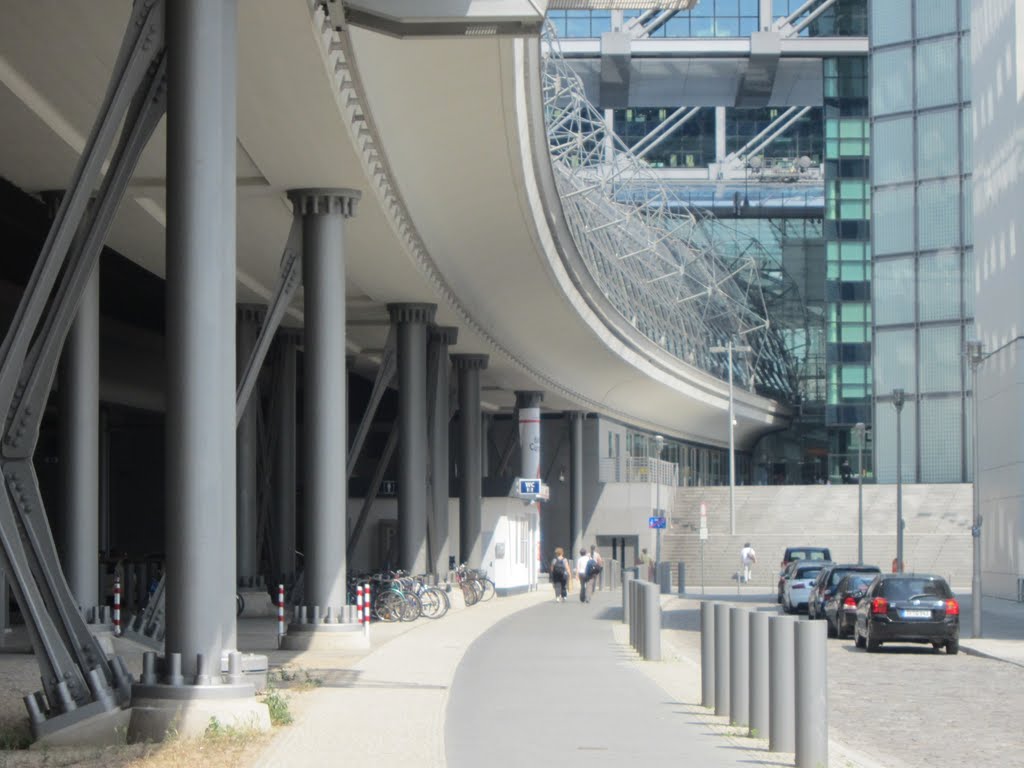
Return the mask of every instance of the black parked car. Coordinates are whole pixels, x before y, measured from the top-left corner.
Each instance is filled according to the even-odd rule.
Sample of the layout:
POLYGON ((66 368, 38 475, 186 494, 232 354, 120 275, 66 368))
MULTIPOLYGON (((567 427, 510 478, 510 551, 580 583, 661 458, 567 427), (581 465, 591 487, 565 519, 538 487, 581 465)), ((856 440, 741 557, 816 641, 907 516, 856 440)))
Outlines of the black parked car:
POLYGON ((953 655, 959 651, 959 605, 946 581, 940 576, 921 574, 882 574, 875 578, 858 604, 854 634, 856 645, 874 653, 885 642, 931 643, 935 649, 945 647, 947 653, 953 655))
POLYGON ((826 547, 798 546, 800 547, 786 547, 780 566, 780 570, 778 584, 778 595, 777 602, 781 604, 783 601, 784 585, 784 578, 787 565, 796 560, 802 560, 804 559, 822 561, 831 561, 831 557, 830 550, 826 547))
POLYGON ((826 601, 824 605, 824 614, 827 625, 827 633, 829 637, 836 637, 843 638, 852 634, 857 611, 858 603, 875 577, 876 573, 855 572, 847 574, 840 580, 833 593, 826 601))
POLYGON ((854 572, 869 573, 872 577, 880 572, 880 567, 872 565, 846 564, 829 564, 823 568, 815 582, 808 597, 808 615, 810 619, 821 619, 825 618, 824 610, 826 602, 834 592, 838 584, 846 574, 854 572))

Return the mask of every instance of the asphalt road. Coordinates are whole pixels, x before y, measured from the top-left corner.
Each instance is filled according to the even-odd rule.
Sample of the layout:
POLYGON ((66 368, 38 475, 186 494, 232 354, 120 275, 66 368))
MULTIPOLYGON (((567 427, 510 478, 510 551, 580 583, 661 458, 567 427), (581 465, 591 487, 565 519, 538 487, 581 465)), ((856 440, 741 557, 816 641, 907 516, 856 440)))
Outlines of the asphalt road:
MULTIPOLYGON (((954 657, 922 645, 890 643, 872 655, 855 647, 853 639, 829 639, 828 644, 829 725, 831 738, 873 757, 888 768, 996 768, 1024 766, 1024 666, 960 653, 954 657)), ((687 601, 687 609, 665 612, 664 627, 672 627, 672 641, 699 661, 699 613, 697 601, 687 601)), ((782 612, 770 594, 757 597, 743 596, 741 602, 765 610, 782 612)), ((719 599, 736 601, 735 596, 723 595, 719 599)))

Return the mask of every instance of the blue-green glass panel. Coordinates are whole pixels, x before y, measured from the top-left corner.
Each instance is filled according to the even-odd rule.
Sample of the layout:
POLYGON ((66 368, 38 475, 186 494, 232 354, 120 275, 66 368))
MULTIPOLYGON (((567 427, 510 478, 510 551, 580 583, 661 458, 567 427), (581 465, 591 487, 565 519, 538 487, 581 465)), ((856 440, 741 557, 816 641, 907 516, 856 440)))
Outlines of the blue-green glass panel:
POLYGON ((876 256, 912 251, 914 247, 914 189, 910 186, 875 190, 872 203, 873 214, 874 250, 876 256))
POLYGON ((876 325, 881 326, 914 322, 914 261, 912 257, 889 259, 875 262, 872 286, 874 297, 874 315, 876 325))
POLYGON ((924 43, 917 46, 916 58, 917 108, 922 109, 949 104, 953 104, 959 102, 958 89, 959 75, 958 71, 959 55, 957 38, 953 37, 924 43))
POLYGON ((874 128, 872 155, 873 184, 880 185, 912 181, 914 172, 913 165, 913 117, 905 117, 876 121, 874 128))
POLYGON ((957 109, 923 114, 918 117, 918 139, 917 143, 918 165, 918 178, 922 179, 954 175, 959 172, 959 142, 954 138, 958 136, 959 116, 957 109))
POLYGON ((921 38, 953 33, 958 30, 957 5, 957 0, 916 0, 916 10, 915 19, 916 23, 915 38, 921 38))
POLYGON ((873 112, 876 116, 911 110, 913 106, 912 73, 912 50, 909 46, 875 53, 872 57, 872 102, 873 112))
POLYGON ((918 245, 921 250, 943 249, 960 246, 960 226, 961 206, 959 178, 948 180, 922 183, 918 190, 917 220, 918 236, 918 245))
POLYGON ((925 393, 950 392, 959 392, 961 388, 962 346, 961 339, 961 325, 953 325, 921 328, 919 340, 919 353, 920 361, 919 380, 920 392, 925 393))
POLYGON ((912 3, 908 0, 874 0, 870 28, 871 45, 876 47, 910 40, 912 37, 911 18, 912 3), (879 7, 884 1, 884 9, 879 7))
POLYGON ((918 263, 918 305, 919 320, 923 322, 943 320, 959 319, 961 306, 960 295, 961 287, 959 250, 920 255, 918 263))

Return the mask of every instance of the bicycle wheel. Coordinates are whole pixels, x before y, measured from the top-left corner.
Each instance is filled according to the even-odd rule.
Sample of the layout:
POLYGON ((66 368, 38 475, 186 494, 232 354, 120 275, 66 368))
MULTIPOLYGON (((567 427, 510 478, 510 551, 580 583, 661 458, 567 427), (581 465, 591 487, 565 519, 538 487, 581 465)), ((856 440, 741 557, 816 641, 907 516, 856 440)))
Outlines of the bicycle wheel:
POLYGON ((447 607, 441 591, 433 587, 429 587, 422 590, 418 596, 421 602, 423 615, 429 618, 434 619, 439 618, 446 613, 447 607))
POLYGON ((479 593, 473 586, 473 582, 469 581, 463 581, 460 586, 462 590, 466 606, 471 606, 476 604, 479 599, 479 593))
POLYGON ((400 620, 403 613, 405 602, 402 595, 392 590, 386 590, 379 593, 373 605, 374 612, 378 619, 387 622, 395 622, 400 620))
POLYGON ((422 604, 420 598, 415 594, 411 592, 402 593, 404 603, 402 609, 401 620, 408 622, 419 618, 422 613, 422 604))
POLYGON ((484 601, 491 599, 496 594, 494 582, 489 578, 486 577, 478 580, 481 585, 482 591, 481 600, 484 601))
POLYGON ((240 617, 244 611, 245 606, 245 602, 243 597, 240 593, 236 593, 236 616, 240 617))

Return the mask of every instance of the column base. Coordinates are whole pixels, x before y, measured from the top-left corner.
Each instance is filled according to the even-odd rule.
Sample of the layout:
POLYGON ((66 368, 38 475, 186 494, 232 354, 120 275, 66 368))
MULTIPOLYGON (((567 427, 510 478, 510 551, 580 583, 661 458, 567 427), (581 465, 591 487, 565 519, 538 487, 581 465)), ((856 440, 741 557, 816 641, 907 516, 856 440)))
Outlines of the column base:
POLYGON ((274 604, 269 594, 265 589, 251 588, 239 588, 238 593, 244 602, 244 606, 239 618, 246 618, 269 617, 277 615, 277 608, 274 604))
POLYGON ((42 735, 31 745, 30 749, 46 749, 52 747, 78 747, 82 746, 101 747, 123 745, 132 710, 116 708, 87 716, 78 721, 42 735))
POLYGON ((132 710, 127 732, 127 743, 163 742, 169 735, 180 738, 197 738, 203 736, 214 720, 222 727, 258 731, 271 731, 269 711, 266 705, 256 700, 253 686, 249 684, 223 685, 191 685, 135 684, 132 688, 132 710))
POLYGON ((286 635, 281 638, 281 650, 365 650, 370 648, 370 643, 362 625, 355 623, 333 624, 309 624, 293 623, 288 626, 286 635))
MULTIPOLYGON (((240 653, 241 673, 243 678, 240 682, 252 685, 257 693, 267 689, 269 662, 266 655, 251 653, 240 653)), ((221 657, 221 673, 226 679, 230 672, 230 652, 224 651, 221 657)))

